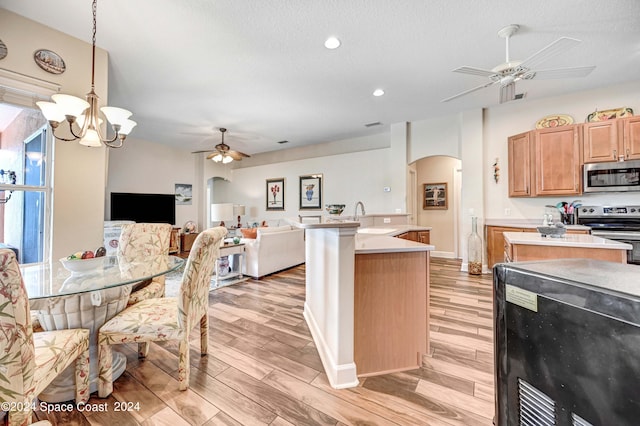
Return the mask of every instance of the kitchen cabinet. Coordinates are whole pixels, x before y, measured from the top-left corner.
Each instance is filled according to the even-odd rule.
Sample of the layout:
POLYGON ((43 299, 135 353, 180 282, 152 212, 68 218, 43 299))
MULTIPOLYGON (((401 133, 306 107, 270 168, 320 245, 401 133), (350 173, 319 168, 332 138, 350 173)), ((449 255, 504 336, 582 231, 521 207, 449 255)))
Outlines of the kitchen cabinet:
POLYGON ((624 160, 640 159, 640 116, 634 116, 626 118, 616 119, 598 122, 585 123, 582 125, 583 145, 583 163, 591 163, 624 160))
POLYGON ((580 127, 576 125, 553 128, 540 129, 513 136, 508 139, 509 162, 508 166, 509 176, 509 197, 573 195, 581 194, 581 176, 582 156, 580 127))
POLYGON ((508 138, 508 159, 509 197, 530 196, 531 180, 531 132, 525 132, 508 138))
MULTIPOLYGON (((536 227, 516 227, 494 226, 485 226, 485 238, 487 250, 487 265, 490 270, 496 263, 504 262, 505 246, 505 240, 502 232, 537 232, 536 227)), ((589 234, 588 229, 568 229, 567 234, 589 234)))
POLYGON ((404 239, 425 244, 430 244, 430 231, 408 231, 410 232, 405 232, 396 236, 398 238, 404 239))

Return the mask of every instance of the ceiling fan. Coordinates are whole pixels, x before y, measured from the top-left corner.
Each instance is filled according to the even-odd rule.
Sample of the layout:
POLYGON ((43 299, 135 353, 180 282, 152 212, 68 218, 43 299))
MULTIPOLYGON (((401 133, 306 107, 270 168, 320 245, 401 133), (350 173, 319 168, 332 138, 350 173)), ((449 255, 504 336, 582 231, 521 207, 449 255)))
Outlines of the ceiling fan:
POLYGON ((221 162, 225 164, 230 162, 234 160, 239 161, 244 157, 250 157, 250 155, 237 151, 231 150, 229 145, 225 144, 224 140, 224 136, 227 129, 225 128, 220 128, 220 130, 222 137, 221 143, 216 145, 214 150, 209 150, 195 151, 191 153, 212 152, 205 159, 211 159, 216 162, 221 162))
POLYGON ((494 85, 500 85, 500 104, 516 99, 515 82, 519 80, 544 79, 586 77, 596 66, 578 67, 538 70, 538 66, 549 59, 582 42, 576 39, 565 37, 560 38, 533 54, 523 61, 511 60, 509 53, 509 38, 518 31, 519 25, 513 24, 505 27, 498 31, 498 36, 506 40, 506 61, 490 70, 467 66, 463 66, 455 69, 452 72, 488 77, 490 81, 442 100, 441 102, 446 102, 487 87, 494 85))

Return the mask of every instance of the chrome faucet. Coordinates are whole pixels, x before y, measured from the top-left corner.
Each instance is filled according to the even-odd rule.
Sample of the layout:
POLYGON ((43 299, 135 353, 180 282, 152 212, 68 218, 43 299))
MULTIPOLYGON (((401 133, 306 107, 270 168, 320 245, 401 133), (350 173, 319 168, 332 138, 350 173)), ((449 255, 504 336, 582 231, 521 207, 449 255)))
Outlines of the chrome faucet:
POLYGON ((364 216, 366 214, 365 211, 364 204, 360 201, 358 201, 355 206, 354 215, 354 221, 358 221, 358 205, 361 206, 362 215, 364 216))

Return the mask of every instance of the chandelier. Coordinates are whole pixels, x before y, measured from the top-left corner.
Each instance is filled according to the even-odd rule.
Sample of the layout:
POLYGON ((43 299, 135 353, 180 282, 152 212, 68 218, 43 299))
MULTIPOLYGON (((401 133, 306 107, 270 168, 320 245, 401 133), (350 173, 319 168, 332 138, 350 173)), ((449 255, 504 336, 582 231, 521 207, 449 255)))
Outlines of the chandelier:
POLYGON ((95 92, 94 78, 95 74, 96 24, 97 0, 93 0, 92 10, 93 16, 92 53, 91 90, 86 96, 86 101, 74 96, 63 94, 52 95, 53 102, 36 102, 52 128, 53 134, 58 140, 67 141, 79 140, 80 144, 92 147, 98 147, 102 145, 112 148, 121 148, 126 137, 137 123, 128 118, 132 115, 130 111, 120 108, 106 106, 99 109, 98 104, 99 98, 95 92), (55 133, 59 126, 66 119, 72 137, 67 138, 55 133), (111 126, 114 134, 111 139, 101 128, 103 121, 99 116, 100 110, 111 126))

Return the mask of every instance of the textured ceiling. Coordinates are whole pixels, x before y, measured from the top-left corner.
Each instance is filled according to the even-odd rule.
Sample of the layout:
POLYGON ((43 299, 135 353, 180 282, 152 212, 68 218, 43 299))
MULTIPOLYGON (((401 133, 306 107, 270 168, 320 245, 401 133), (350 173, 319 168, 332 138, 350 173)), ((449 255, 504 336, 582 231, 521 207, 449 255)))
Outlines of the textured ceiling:
MULTIPOLYGON (((131 109, 138 124, 131 136, 194 150, 212 148, 219 140, 218 126, 230 129, 224 140, 234 149, 250 154, 383 132, 391 123, 418 120, 498 104, 499 87, 493 86, 443 104, 440 100, 484 83, 486 78, 450 72, 461 65, 490 69, 505 61, 505 43, 496 32, 507 24, 519 24, 521 29, 511 40, 511 59, 523 59, 562 36, 580 39, 582 44, 551 59, 539 68, 551 68, 596 65, 595 71, 585 78, 517 82, 517 93, 526 92, 526 98, 519 102, 637 80, 640 69, 640 0, 541 0, 476 0, 269 0, 111 0, 98 2, 97 45, 110 53, 109 104, 131 109), (324 40, 332 34, 342 41, 340 49, 330 51, 323 47, 324 40), (372 97, 375 88, 384 88, 386 96, 372 97), (382 126, 367 128, 363 124, 380 121, 382 126), (287 139, 290 144, 276 144, 287 139)), ((0 6, 90 43, 91 25, 91 5, 89 0, 0 0, 0 6)))

